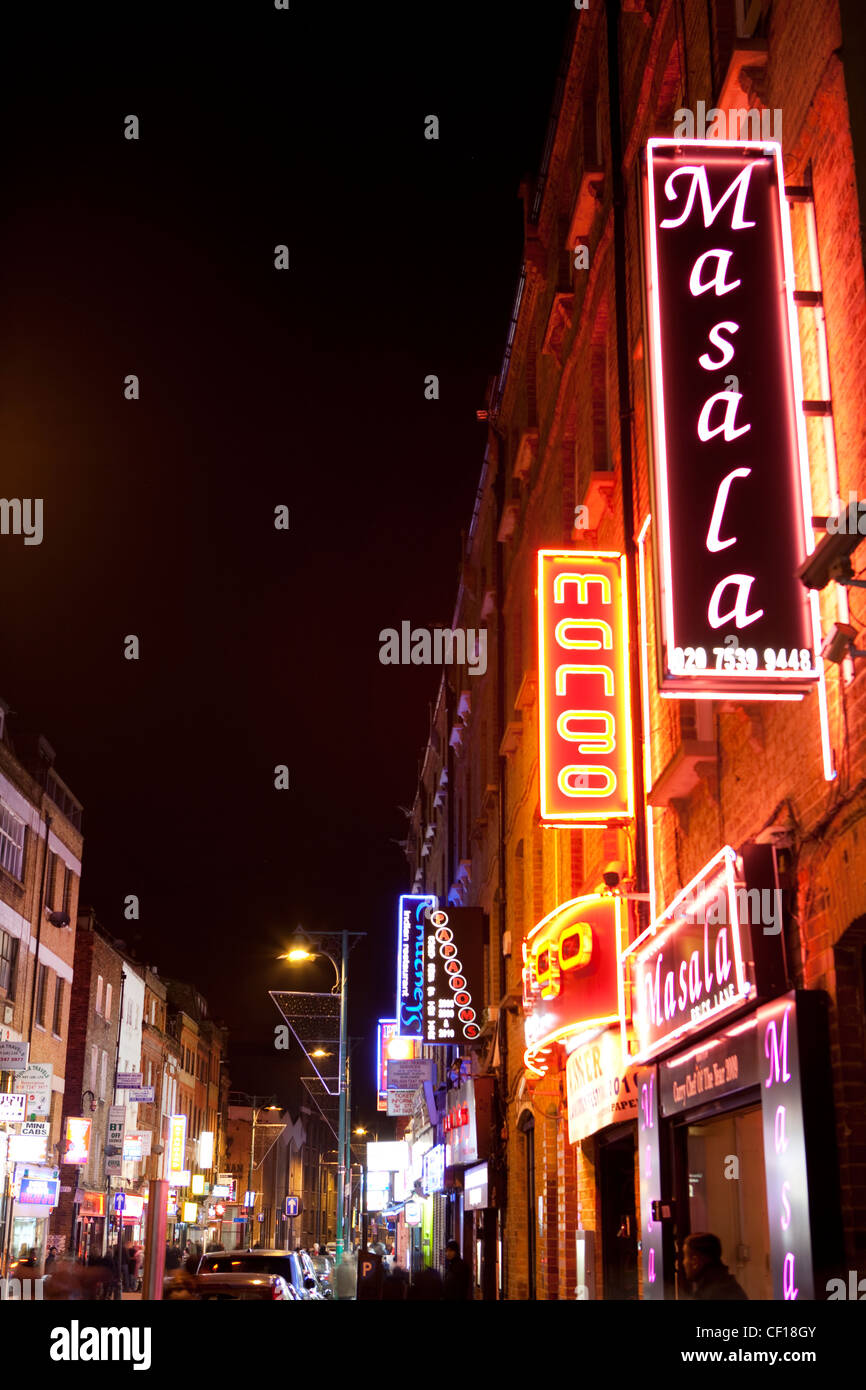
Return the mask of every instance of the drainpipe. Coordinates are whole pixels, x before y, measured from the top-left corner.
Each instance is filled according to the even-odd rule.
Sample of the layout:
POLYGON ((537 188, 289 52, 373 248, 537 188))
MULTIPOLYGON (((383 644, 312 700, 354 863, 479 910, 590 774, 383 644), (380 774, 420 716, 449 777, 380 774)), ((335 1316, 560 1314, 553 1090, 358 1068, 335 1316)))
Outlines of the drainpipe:
POLYGON ((648 888, 646 825, 643 812, 645 791, 643 773, 640 641, 640 626, 638 620, 637 552, 634 497, 635 481, 631 436, 632 418, 627 300, 626 203, 622 166, 623 152, 622 148, 619 38, 620 4, 610 0, 607 5, 608 73, 612 190, 613 194, 614 286, 624 538, 629 612, 630 686, 633 741, 633 765, 635 816, 635 871, 637 892, 646 892, 648 888))
POLYGON ((35 1015, 35 1006, 39 972, 39 952, 41 940, 42 924, 44 915, 47 875, 47 868, 49 856, 49 839, 52 820, 50 813, 46 812, 45 817, 46 832, 45 837, 45 850, 42 871, 36 935, 33 982, 32 987, 28 1039, 28 1048, 32 1047, 32 1039, 35 1015))

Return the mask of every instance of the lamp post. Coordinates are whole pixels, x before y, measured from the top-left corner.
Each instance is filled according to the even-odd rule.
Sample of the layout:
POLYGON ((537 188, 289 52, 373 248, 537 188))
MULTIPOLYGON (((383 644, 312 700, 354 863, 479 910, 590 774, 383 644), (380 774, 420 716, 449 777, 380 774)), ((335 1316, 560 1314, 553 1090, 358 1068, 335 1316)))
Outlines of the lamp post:
POLYGON ((338 1266, 342 1263, 345 1246, 345 1222, 346 1188, 349 1160, 348 1111, 348 1064, 347 1027, 349 932, 344 930, 339 935, 341 943, 341 961, 340 966, 329 952, 319 949, 311 949, 309 945, 298 945, 279 957, 294 964, 322 957, 327 958, 335 968, 336 980, 333 993, 340 993, 340 1007, 338 1074, 339 1100, 336 1260, 338 1266))

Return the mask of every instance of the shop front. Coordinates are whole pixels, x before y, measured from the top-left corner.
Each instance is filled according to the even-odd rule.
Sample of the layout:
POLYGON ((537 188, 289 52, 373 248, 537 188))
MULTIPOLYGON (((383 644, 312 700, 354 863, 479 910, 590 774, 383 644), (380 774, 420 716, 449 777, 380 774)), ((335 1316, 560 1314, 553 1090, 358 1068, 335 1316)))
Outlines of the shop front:
POLYGON ((77 1189, 75 1196, 78 1212, 76 1231, 76 1250, 78 1258, 85 1261, 93 1254, 102 1253, 104 1242, 105 1193, 84 1189, 77 1189))
POLYGON ((490 1204, 490 1188, 487 1162, 477 1167, 480 1161, 489 1159, 494 1079, 491 1075, 465 1079, 461 1085, 447 1093, 447 1109, 441 1123, 445 1142, 446 1184, 452 1193, 449 1237, 459 1241, 463 1258, 473 1269, 475 1285, 483 1290, 482 1297, 494 1299, 496 1283, 497 1239, 496 1214, 490 1204), (470 1170, 474 1175, 472 1184, 466 1188, 470 1170))
POLYGON ((636 1001, 638 1124, 643 1299, 669 1299, 687 1296, 680 1262, 683 1240, 691 1233, 712 1233, 721 1241, 722 1260, 750 1300, 815 1299, 836 1266, 841 1246, 826 996, 816 991, 788 991, 780 930, 765 931, 747 896, 749 885, 773 872, 773 851, 753 846, 738 856, 727 846, 678 898, 652 932, 634 944, 631 962, 636 1001))

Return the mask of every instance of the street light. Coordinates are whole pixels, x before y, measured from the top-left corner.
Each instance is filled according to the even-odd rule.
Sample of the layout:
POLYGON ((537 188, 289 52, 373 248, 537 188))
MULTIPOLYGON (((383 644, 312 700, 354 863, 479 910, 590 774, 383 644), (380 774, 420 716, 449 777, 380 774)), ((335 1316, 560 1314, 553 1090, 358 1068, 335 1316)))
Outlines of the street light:
POLYGON ((338 1065, 339 1109, 337 1209, 336 1262, 337 1267, 342 1263, 345 1246, 345 1198, 349 1148, 348 1133, 348 1073, 347 1020, 349 933, 343 930, 340 934, 341 942, 341 967, 329 952, 320 949, 311 951, 308 946, 298 944, 279 957, 293 964, 306 962, 320 957, 327 958, 335 968, 336 982, 331 992, 340 996, 339 1056, 338 1065))

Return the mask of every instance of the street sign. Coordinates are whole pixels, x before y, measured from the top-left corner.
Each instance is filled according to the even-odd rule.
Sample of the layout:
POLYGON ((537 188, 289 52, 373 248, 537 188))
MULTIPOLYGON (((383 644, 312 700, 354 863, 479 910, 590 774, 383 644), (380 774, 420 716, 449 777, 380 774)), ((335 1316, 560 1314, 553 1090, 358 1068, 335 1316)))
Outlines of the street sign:
POLYGON ((112 1155, 105 1158, 105 1170, 106 1176, 121 1176, 122 1170, 122 1159, 120 1155, 112 1155))
POLYGON ((25 1121, 22 1127, 21 1134, 25 1136, 47 1139, 50 1131, 50 1122, 46 1121, 25 1121))
POLYGON ((118 1073, 116 1081, 116 1089, 134 1089, 142 1086, 142 1072, 135 1072, 133 1073, 118 1073))
POLYGON ((122 1190, 115 1194, 114 1201, 114 1211, 117 1213, 122 1213, 125 1207, 125 1194, 122 1190))
POLYGON ((285 1213, 288 1218, 294 1218, 300 1215, 303 1210, 303 1205, 301 1199, 296 1196, 287 1196, 285 1203, 285 1213))
POLYGON ((414 1090, 423 1086, 424 1082, 433 1080, 434 1062, 430 1059, 388 1059, 386 1068, 387 1090, 414 1090))

